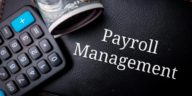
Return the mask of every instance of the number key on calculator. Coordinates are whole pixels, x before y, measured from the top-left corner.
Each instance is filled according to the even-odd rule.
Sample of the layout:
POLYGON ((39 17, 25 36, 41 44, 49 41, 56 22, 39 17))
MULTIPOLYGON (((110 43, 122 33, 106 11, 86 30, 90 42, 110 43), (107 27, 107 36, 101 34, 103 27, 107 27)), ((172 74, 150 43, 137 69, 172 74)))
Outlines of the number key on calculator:
POLYGON ((31 7, 27 6, 18 11, 14 14, 5 20, 0 24, 0 96, 20 96, 24 94, 37 86, 55 74, 63 69, 65 65, 65 60, 55 40, 51 34, 48 31, 45 25, 42 20, 39 16, 31 7))

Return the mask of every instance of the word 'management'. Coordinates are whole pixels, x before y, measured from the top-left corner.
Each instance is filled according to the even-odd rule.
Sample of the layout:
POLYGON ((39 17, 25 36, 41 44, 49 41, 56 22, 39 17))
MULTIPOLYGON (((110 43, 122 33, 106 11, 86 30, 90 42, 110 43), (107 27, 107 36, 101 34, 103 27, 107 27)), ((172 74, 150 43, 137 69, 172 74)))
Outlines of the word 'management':
MULTIPOLYGON (((81 43, 77 42, 76 41, 75 48, 73 55, 79 56, 85 58, 92 60, 93 60, 106 63, 112 65, 116 65, 116 68, 121 71, 128 69, 134 70, 151 74, 156 75, 163 77, 174 79, 176 79, 176 75, 177 71, 178 71, 176 67, 172 68, 156 64, 152 64, 149 62, 134 59, 127 56, 119 56, 116 54, 109 54, 109 53, 104 51, 98 50, 92 48, 91 45, 85 44, 87 45, 82 46, 81 43)), ((118 49, 120 50, 124 50, 126 48, 137 49, 141 51, 145 51, 145 52, 157 55, 158 40, 149 39, 149 40, 148 44, 147 41, 142 41, 137 39, 131 38, 125 36, 121 36, 116 34, 114 35, 112 31, 108 29, 104 29, 105 32, 103 37, 101 41, 107 43, 109 39, 113 37, 113 39, 111 39, 111 43, 118 46, 122 46, 118 49), (122 43, 121 44, 123 45, 120 45, 120 41, 124 42, 122 43)))

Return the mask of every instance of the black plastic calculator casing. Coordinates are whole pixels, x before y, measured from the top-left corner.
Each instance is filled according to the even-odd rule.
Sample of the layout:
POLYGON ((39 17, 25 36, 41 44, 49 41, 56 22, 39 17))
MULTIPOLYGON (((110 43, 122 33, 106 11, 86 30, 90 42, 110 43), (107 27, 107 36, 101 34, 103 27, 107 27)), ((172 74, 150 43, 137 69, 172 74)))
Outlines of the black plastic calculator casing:
POLYGON ((3 38, 1 34, 0 35, 1 39, 3 39, 3 43, 1 45, 0 43, 0 47, 6 46, 9 48, 8 46, 10 42, 11 41, 15 39, 19 40, 21 42, 19 38, 19 36, 24 32, 28 32, 31 36, 32 34, 30 32, 32 26, 36 25, 40 26, 40 27, 44 34, 40 39, 35 39, 32 35, 33 42, 30 46, 25 46, 21 44, 23 48, 22 49, 20 53, 14 54, 11 50, 12 57, 9 59, 5 61, 4 60, 0 60, 0 67, 5 67, 6 69, 6 65, 11 59, 17 60, 18 57, 17 56, 22 53, 26 53, 29 54, 28 51, 28 49, 32 46, 39 46, 39 42, 44 39, 47 39, 51 43, 53 48, 51 52, 47 53, 45 54, 40 48, 40 50, 43 55, 42 57, 37 60, 33 61, 34 60, 30 58, 32 57, 28 57, 31 59, 31 64, 25 67, 23 67, 20 65, 19 65, 21 69, 20 70, 20 71, 15 74, 11 74, 11 72, 7 72, 10 74, 10 78, 4 81, 1 81, 0 79, 0 89, 4 90, 6 94, 6 96, 21 96, 31 90, 37 86, 63 69, 65 66, 65 59, 61 51, 52 35, 49 33, 47 28, 42 19, 33 8, 29 6, 25 6, 19 10, 14 14, 3 21, 0 25, 0 29, 1 29, 5 26, 9 26, 14 34, 14 35, 11 39, 7 40, 3 38), (16 76, 20 74, 26 74, 26 70, 32 66, 37 67, 37 65, 36 65, 39 61, 43 59, 47 60, 49 54, 53 53, 52 52, 56 52, 60 57, 62 60, 62 64, 58 65, 59 66, 54 67, 50 65, 50 62, 48 62, 50 67, 51 67, 51 71, 45 74, 41 74, 41 72, 37 71, 40 73, 40 78, 34 81, 30 81, 29 79, 30 84, 27 86, 23 88, 18 87, 19 91, 11 95, 5 87, 5 85, 8 81, 13 80, 15 80, 16 76), (14 29, 11 27, 10 22, 20 15, 25 11, 27 11, 27 10, 31 12, 35 19, 35 22, 31 25, 19 33, 14 32, 14 29))

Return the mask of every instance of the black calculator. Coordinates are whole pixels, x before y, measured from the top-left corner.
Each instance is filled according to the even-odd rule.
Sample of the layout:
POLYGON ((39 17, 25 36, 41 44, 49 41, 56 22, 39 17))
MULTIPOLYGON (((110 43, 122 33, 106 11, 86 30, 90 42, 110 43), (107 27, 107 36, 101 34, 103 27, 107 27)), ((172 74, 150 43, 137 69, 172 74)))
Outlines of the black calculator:
POLYGON ((46 80, 60 71, 65 67, 65 59, 61 51, 52 35, 49 33, 47 28, 42 19, 33 8, 29 6, 25 6, 25 7, 17 11, 16 13, 9 17, 1 23, 0 24, 0 96, 21 96, 27 92, 34 88, 46 80))

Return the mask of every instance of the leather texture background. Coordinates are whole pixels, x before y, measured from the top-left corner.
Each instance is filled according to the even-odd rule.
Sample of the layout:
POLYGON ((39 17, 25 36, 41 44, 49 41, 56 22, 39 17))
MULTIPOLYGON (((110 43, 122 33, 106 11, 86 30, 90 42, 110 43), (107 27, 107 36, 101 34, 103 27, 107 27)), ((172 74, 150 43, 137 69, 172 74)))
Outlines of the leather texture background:
MULTIPOLYGON (((168 95, 172 96, 176 94, 179 95, 179 94, 183 95, 187 94, 188 87, 190 83, 189 80, 190 76, 191 54, 191 47, 192 18, 192 6, 189 4, 180 0, 118 0, 102 0, 105 7, 103 15, 94 22, 87 26, 77 31, 64 36, 58 39, 57 40, 63 52, 67 58, 67 67, 60 73, 56 76, 46 82, 32 92, 49 92, 64 96, 164 96, 168 95), (127 56, 136 59, 150 62, 152 64, 158 64, 162 66, 177 67, 178 71, 177 76, 177 80, 173 80, 133 70, 118 71, 115 66, 108 64, 79 57, 72 54, 75 49, 75 42, 80 42, 83 46, 87 44, 91 45, 91 48, 116 54, 119 56, 127 56), (104 32, 104 28, 110 28, 114 33, 142 40, 147 40, 151 38, 159 40, 158 55, 155 55, 140 51, 127 48, 123 51, 119 51, 119 47, 108 43, 101 42, 104 32)), ((25 5, 32 4, 29 0, 7 0, 5 8, 4 17, 5 18, 14 12, 21 7, 25 5)))

